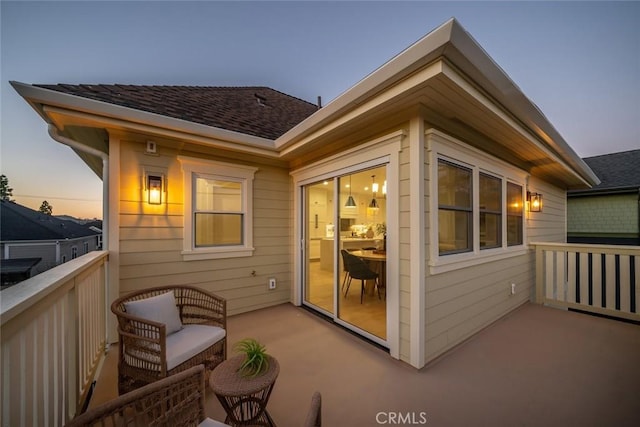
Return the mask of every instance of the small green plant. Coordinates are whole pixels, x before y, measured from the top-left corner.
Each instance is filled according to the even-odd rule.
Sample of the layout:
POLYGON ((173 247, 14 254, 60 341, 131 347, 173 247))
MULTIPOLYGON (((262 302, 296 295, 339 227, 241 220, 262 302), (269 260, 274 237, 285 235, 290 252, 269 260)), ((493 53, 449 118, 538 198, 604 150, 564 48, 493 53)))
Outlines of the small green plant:
POLYGON ((267 370, 269 366, 268 359, 265 347, 256 340, 252 338, 245 338, 235 344, 234 348, 237 352, 246 354, 245 359, 238 369, 238 372, 244 377, 255 377, 261 374, 267 370))

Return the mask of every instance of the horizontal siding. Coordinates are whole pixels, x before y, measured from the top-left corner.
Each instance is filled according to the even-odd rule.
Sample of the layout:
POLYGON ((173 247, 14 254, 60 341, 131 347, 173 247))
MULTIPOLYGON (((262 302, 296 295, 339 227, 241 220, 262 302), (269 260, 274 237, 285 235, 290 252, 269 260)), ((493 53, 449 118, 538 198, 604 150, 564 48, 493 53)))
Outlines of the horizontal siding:
POLYGON ((531 242, 566 242, 566 208, 567 204, 565 191, 546 182, 532 177, 529 183, 529 191, 543 194, 543 205, 542 212, 530 212, 526 221, 528 240, 531 242))
MULTIPOLYGON (((196 286, 217 294, 227 299, 229 315, 290 301, 291 285, 291 199, 290 178, 287 170, 253 163, 248 160, 240 163, 258 168, 254 178, 253 225, 254 252, 252 256, 217 260, 183 261, 182 257, 184 229, 184 197, 182 170, 177 157, 179 153, 158 143, 158 156, 148 156, 144 154, 145 141, 123 140, 121 145, 120 204, 120 294, 155 286, 184 285, 196 286), (144 167, 165 170, 167 179, 167 202, 160 207, 150 206, 143 201, 142 179, 144 167), (267 290, 267 282, 270 277, 276 277, 278 285, 276 290, 267 290)), ((211 157, 211 160, 239 163, 233 161, 211 157)), ((190 155, 182 151, 179 155, 190 155)))
POLYGON ((533 292, 534 278, 533 254, 520 256, 432 276, 427 279, 426 312, 426 360, 430 361, 455 346, 512 310, 529 300, 533 292), (510 295, 510 283, 516 283, 516 295, 510 295))
MULTIPOLYGON (((425 290, 426 294, 425 319, 425 360, 429 362, 446 352, 532 298, 535 284, 535 263, 533 251, 527 253, 434 275, 427 273, 425 290), (511 283, 516 283, 516 295, 510 295, 511 283)), ((541 180, 531 177, 529 183, 529 190, 543 194, 543 212, 526 214, 525 225, 528 241, 548 241, 561 242, 565 241, 566 224, 566 196, 563 190, 541 180)), ((427 225, 431 219, 427 211, 427 225)))

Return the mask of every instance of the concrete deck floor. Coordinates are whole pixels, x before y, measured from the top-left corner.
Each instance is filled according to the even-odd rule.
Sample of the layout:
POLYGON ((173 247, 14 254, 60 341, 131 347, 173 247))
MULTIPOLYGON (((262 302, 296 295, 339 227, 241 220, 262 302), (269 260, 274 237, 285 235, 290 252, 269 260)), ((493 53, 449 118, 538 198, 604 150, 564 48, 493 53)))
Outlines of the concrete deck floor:
MULTIPOLYGON (((470 426, 640 426, 640 326, 531 304, 527 304, 492 325, 427 367, 419 370, 392 358, 387 353, 307 311, 289 304, 285 304, 228 318, 229 346, 245 337, 255 337, 267 347, 268 352, 279 360, 281 371, 267 408, 279 427, 301 426, 309 406, 311 395, 316 389, 322 393, 323 425, 335 427, 390 425, 470 426)), ((91 406, 116 397, 117 348, 112 346, 97 383, 91 406)), ((212 392, 207 395, 207 416, 222 420, 225 414, 212 392)))

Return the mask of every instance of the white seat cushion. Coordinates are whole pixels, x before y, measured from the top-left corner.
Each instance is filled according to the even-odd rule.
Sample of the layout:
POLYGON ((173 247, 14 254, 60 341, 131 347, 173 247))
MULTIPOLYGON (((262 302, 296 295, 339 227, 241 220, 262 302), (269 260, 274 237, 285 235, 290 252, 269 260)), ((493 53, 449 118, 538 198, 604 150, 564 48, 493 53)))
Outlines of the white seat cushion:
POLYGON ((167 369, 170 370, 183 363, 212 345, 223 339, 226 335, 226 331, 220 327, 207 325, 184 325, 182 329, 178 332, 167 336, 166 340, 167 352, 167 369))
POLYGON ((199 427, 230 427, 229 425, 209 418, 207 418, 201 422, 198 426, 199 427))
POLYGON ((124 303, 126 312, 134 316, 156 322, 165 324, 167 336, 182 329, 182 324, 173 291, 170 291, 159 295, 143 299, 124 303))

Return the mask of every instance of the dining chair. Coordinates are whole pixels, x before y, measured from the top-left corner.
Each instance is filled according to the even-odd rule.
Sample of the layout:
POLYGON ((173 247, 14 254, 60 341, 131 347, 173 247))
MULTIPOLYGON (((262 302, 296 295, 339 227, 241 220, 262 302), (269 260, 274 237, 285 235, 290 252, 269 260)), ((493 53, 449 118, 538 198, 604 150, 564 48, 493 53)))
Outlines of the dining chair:
POLYGON ((378 275, 379 274, 370 269, 366 262, 354 255, 345 251, 346 252, 342 254, 346 261, 344 262, 349 265, 348 270, 349 278, 347 282, 347 287, 345 293, 345 297, 347 296, 352 279, 361 280, 361 304, 363 301, 365 290, 365 284, 366 280, 374 280, 376 286, 379 290, 378 275))
MULTIPOLYGON (((343 261, 343 268, 345 275, 342 283, 341 290, 344 291, 345 287, 346 286, 348 282, 350 285, 351 277, 349 274, 349 259, 348 257, 349 253, 347 250, 343 249, 342 248, 341 253, 343 261)), ((346 297, 346 292, 345 295, 346 297)))

